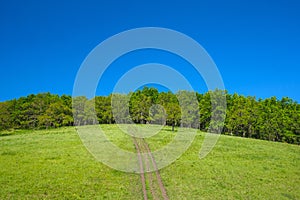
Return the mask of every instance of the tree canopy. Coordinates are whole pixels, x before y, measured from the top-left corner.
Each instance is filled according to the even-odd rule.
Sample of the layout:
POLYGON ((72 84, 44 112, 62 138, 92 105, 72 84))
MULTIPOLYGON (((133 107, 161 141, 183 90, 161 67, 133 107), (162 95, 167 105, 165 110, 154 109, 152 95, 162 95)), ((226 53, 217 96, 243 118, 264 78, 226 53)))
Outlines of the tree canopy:
POLYGON ((203 131, 216 132, 236 136, 291 143, 296 144, 300 144, 300 104, 287 97, 280 99, 273 97, 265 99, 258 99, 236 94, 229 94, 225 91, 217 90, 208 92, 203 94, 187 91, 179 91, 175 94, 168 92, 158 92, 158 89, 146 87, 140 90, 126 94, 112 94, 108 96, 97 96, 92 99, 88 99, 84 96, 72 98, 70 95, 64 95, 60 96, 48 93, 34 94, 4 102, 0 102, 0 130, 17 129, 45 129, 65 126, 97 124, 126 123, 132 122, 142 124, 148 123, 153 124, 168 125, 174 127, 179 126, 197 128, 203 131), (226 112, 220 108, 218 100, 222 97, 226 97, 227 107, 226 112), (223 120, 211 120, 213 119, 225 119, 224 124, 216 123, 223 120), (210 100, 214 96, 213 101, 210 100))

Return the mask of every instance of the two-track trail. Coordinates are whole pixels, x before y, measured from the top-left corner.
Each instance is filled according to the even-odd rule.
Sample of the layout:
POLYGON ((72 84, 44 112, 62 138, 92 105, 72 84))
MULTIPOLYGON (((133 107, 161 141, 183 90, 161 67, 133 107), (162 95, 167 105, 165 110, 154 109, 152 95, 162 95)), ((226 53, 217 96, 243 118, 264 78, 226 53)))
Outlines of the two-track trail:
POLYGON ((149 199, 147 198, 149 197, 153 197, 150 199, 162 199, 167 200, 169 199, 167 195, 167 193, 162 181, 156 162, 147 143, 143 138, 139 138, 133 137, 133 141, 137 152, 138 157, 141 180, 142 184, 142 188, 144 199, 145 200, 149 199), (154 169, 153 172, 148 172, 151 170, 149 169, 154 169))

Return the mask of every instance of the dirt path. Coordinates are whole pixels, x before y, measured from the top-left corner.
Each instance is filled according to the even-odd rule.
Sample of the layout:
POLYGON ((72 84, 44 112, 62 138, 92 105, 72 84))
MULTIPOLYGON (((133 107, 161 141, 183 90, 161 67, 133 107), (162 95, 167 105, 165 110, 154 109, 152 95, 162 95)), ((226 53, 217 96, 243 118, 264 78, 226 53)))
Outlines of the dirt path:
POLYGON ((140 149, 138 144, 135 138, 133 136, 133 139, 135 146, 138 156, 139 163, 140 173, 142 184, 142 188, 144 199, 144 200, 148 200, 146 187, 145 172, 143 167, 143 163, 140 149))
POLYGON ((162 199, 167 200, 169 199, 161 178, 156 162, 146 141, 142 138, 137 138, 133 137, 134 144, 138 154, 139 165, 142 184, 142 188, 144 197, 144 200, 148 199, 147 190, 147 184, 148 182, 150 192, 149 195, 151 195, 152 199, 157 200, 155 199, 160 199, 159 197, 164 198, 162 199), (155 171, 153 172, 146 172, 146 171, 151 169, 149 164, 151 164, 155 171), (156 175, 156 178, 153 176, 156 175), (149 161, 150 159, 151 163, 149 161))
POLYGON ((165 199, 163 200, 168 200, 167 192, 166 191, 161 178, 156 162, 146 141, 143 138, 142 141, 143 141, 149 156, 150 156, 152 163, 153 166, 155 170, 155 172, 159 186, 160 189, 163 197, 165 199))

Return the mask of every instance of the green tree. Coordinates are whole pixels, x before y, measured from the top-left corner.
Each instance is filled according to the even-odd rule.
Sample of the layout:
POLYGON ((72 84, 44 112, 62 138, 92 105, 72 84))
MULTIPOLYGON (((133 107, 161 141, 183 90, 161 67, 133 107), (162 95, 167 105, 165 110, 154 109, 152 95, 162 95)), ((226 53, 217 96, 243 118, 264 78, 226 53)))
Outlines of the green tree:
POLYGON ((172 131, 174 131, 175 126, 179 126, 180 125, 181 115, 181 109, 179 105, 178 99, 177 99, 176 95, 175 95, 169 91, 170 92, 165 93, 165 92, 160 93, 157 100, 157 104, 162 106, 164 109, 166 113, 166 124, 172 126, 172 131))
POLYGON ((156 89, 152 88, 144 87, 143 90, 139 90, 131 94, 130 105, 129 103, 131 118, 132 118, 134 122, 144 124, 150 122, 151 120, 149 116, 149 111, 151 106, 156 103, 158 96, 158 92, 156 89))
POLYGON ((73 100, 72 108, 73 110, 74 124, 78 126, 83 125, 85 125, 85 108, 86 102, 89 100, 86 97, 82 96, 77 96, 79 97, 74 97, 73 100))
POLYGON ((196 128, 200 127, 199 126, 199 106, 196 94, 195 92, 185 91, 178 91, 176 95, 177 98, 181 109, 181 126, 191 128, 191 127, 196 128))
POLYGON ((129 99, 130 101, 129 95, 123 94, 112 94, 111 97, 112 110, 114 119, 117 123, 121 123, 124 124, 129 123, 131 119, 130 120, 129 105, 129 99))
POLYGON ((111 103, 111 99, 112 95, 107 96, 109 97, 101 96, 95 97, 95 107, 98 120, 99 123, 104 124, 110 124, 114 123, 113 115, 112 110, 111 103))

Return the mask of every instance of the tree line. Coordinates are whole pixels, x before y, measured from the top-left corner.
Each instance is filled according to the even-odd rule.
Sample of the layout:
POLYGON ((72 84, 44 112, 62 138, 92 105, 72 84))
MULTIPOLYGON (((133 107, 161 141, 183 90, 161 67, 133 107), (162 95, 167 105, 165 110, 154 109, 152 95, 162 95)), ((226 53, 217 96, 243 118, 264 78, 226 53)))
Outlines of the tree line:
POLYGON ((65 126, 97 124, 132 123, 144 124, 148 123, 153 124, 170 125, 173 130, 177 126, 197 128, 202 131, 215 132, 220 132, 223 134, 296 144, 300 144, 300 104, 287 97, 280 99, 273 97, 265 99, 257 99, 254 97, 235 94, 228 94, 227 91, 220 90, 210 91, 203 94, 187 91, 179 91, 175 94, 168 92, 158 92, 158 89, 146 87, 140 90, 126 94, 112 94, 108 96, 97 96, 92 99, 82 96, 73 98, 68 95, 56 95, 48 93, 34 94, 0 103, 0 130, 19 129, 45 129, 65 126), (225 98, 226 102, 226 110, 222 103, 225 98))

